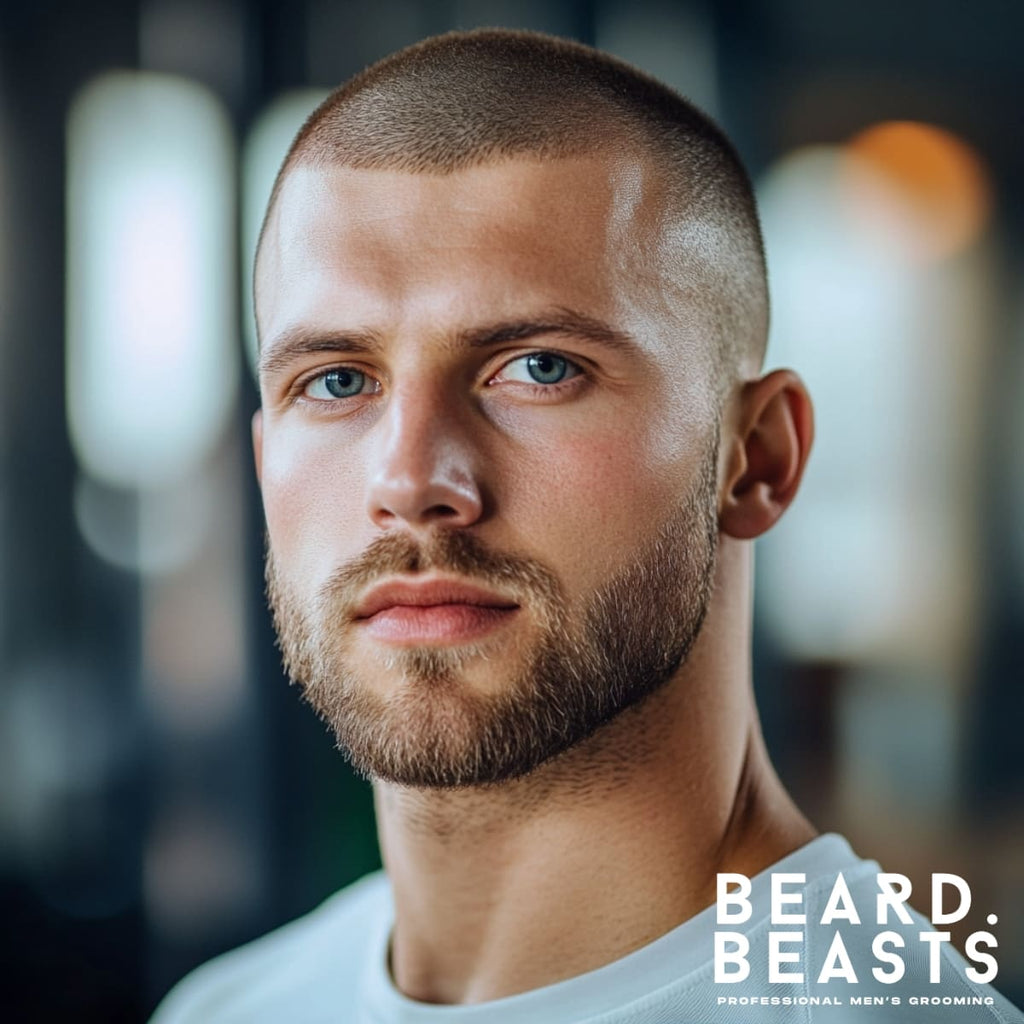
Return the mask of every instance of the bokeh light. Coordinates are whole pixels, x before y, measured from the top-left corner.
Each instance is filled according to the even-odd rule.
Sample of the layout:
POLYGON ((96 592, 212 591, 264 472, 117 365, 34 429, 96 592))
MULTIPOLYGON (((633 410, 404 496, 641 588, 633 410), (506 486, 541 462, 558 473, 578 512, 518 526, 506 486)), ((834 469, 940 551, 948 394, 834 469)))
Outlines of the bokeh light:
POLYGON ((902 256, 928 263, 958 254, 978 239, 989 217, 992 203, 991 188, 982 160, 967 143, 943 128, 914 121, 891 121, 874 125, 857 134, 845 147, 840 179, 852 226, 857 230, 884 235, 902 256))
POLYGON ((222 104, 201 85, 164 74, 114 72, 93 81, 77 98, 69 119, 67 266, 67 408, 71 437, 82 467, 100 481, 127 488, 153 487, 179 480, 202 461, 217 441, 233 407, 238 377, 235 347, 233 158, 229 125, 222 104))

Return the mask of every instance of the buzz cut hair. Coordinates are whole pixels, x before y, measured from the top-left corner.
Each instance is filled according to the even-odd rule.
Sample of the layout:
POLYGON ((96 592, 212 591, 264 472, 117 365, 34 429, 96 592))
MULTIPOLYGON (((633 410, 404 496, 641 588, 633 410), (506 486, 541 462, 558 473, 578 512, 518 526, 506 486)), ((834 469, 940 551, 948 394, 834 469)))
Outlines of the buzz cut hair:
POLYGON ((736 382, 761 367, 767 338, 768 300, 763 243, 751 181, 732 143, 710 118, 671 88, 623 61, 581 43, 534 32, 502 29, 480 29, 433 36, 381 59, 337 88, 312 112, 293 141, 275 181, 261 235, 261 245, 284 182, 295 167, 336 167, 443 175, 489 163, 515 159, 561 159, 612 151, 651 162, 664 182, 663 204, 679 227, 671 233, 674 252, 662 253, 660 272, 668 289, 705 314, 715 390, 722 401, 736 382))

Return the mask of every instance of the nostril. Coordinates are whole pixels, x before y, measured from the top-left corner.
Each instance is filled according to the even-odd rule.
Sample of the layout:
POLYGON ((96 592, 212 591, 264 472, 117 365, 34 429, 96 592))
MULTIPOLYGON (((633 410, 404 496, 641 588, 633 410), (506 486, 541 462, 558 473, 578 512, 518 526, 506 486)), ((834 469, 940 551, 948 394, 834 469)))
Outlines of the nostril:
POLYGON ((459 516, 458 512, 453 506, 442 504, 437 504, 427 509, 425 515, 428 518, 441 518, 445 519, 459 516))

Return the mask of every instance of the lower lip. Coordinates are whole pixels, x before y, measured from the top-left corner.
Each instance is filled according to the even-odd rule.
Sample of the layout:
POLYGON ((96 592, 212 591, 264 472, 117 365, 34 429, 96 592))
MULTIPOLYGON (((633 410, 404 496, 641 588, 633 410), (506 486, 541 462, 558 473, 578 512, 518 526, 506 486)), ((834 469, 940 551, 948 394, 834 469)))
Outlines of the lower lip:
POLYGON ((445 604, 426 606, 398 605, 387 608, 360 622, 361 627, 371 636, 380 641, 401 644, 433 643, 440 644, 453 644, 477 639, 507 623, 518 612, 518 607, 498 607, 463 604, 445 604))

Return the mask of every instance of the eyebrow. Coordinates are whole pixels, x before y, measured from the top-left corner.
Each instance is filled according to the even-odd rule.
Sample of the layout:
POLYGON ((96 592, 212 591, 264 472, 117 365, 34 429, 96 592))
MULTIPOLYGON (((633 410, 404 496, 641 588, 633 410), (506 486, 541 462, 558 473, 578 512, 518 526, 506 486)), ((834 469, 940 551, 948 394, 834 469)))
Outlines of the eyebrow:
POLYGON ((529 339, 536 336, 553 334, 580 338, 615 350, 635 352, 637 348, 635 341, 626 333, 616 329, 600 319, 563 307, 558 308, 534 318, 500 322, 496 324, 462 330, 458 335, 458 341, 466 347, 476 348, 529 339))
MULTIPOLYGON (((579 338, 619 352, 637 353, 638 346, 632 337, 597 318, 563 307, 557 307, 538 316, 507 320, 461 330, 455 335, 454 346, 475 349, 551 335, 579 338)), ((267 345, 260 360, 260 372, 271 375, 285 368, 295 357, 323 352, 365 354, 379 351, 383 344, 383 336, 372 330, 339 331, 325 331, 300 326, 283 331, 267 345)))
POLYGON ((284 330, 265 346, 259 361, 259 373, 271 375, 284 369, 297 357, 324 352, 363 354, 376 351, 381 347, 382 339, 377 333, 369 330, 345 331, 327 331, 301 326, 284 330))

